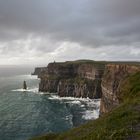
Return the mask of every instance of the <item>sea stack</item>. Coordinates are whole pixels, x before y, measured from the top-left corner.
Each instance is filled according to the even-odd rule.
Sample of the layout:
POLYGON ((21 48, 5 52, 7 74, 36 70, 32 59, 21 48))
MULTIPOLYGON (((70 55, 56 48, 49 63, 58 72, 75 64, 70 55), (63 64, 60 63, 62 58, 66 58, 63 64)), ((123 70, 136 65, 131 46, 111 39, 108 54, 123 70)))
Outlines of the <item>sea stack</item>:
POLYGON ((23 83, 23 89, 27 90, 25 89, 27 89, 27 85, 25 80, 23 83))

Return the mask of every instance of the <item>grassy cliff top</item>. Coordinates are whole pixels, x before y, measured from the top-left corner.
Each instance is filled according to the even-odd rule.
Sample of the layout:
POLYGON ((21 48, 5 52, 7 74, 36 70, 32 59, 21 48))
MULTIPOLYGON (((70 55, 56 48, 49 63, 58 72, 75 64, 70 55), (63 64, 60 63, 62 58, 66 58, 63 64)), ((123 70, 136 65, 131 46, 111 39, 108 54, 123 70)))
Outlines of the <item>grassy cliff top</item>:
POLYGON ((122 86, 120 94, 120 99, 122 102, 118 107, 96 120, 92 121, 90 121, 86 124, 79 126, 81 127, 74 128, 66 132, 58 134, 48 134, 45 136, 38 137, 31 139, 34 140, 119 140, 132 139, 136 139, 136 140, 140 139, 140 72, 137 73, 128 77, 122 84, 122 86))
POLYGON ((57 64, 63 64, 61 65, 66 64, 106 64, 110 63, 117 64, 134 64, 132 65, 136 64, 134 65, 140 65, 140 62, 136 61, 97 61, 85 59, 81 59, 81 60, 70 61, 60 62, 54 62, 57 64))
POLYGON ((92 66, 96 67, 100 69, 104 69, 105 65, 108 64, 122 64, 133 65, 140 66, 140 62, 136 62, 132 61, 128 62, 130 61, 100 61, 88 60, 84 59, 86 60, 81 60, 71 61, 61 62, 57 62, 53 63, 55 62, 49 63, 49 65, 55 64, 57 66, 65 67, 78 66, 83 64, 90 65, 94 65, 92 66))
MULTIPOLYGON (((56 65, 65 66, 75 65, 88 64, 97 66, 104 65, 107 63, 103 61, 86 60, 75 60, 77 61, 73 61, 59 62, 55 62, 56 65)), ((54 64, 54 62, 53 62, 49 64, 54 64)))

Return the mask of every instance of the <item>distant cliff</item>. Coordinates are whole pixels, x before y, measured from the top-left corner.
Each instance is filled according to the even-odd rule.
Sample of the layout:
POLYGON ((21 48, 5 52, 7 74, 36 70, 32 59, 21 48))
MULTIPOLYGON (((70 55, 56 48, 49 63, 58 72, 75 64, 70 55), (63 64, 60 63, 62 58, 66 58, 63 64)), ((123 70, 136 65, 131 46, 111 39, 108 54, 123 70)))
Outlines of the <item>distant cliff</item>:
POLYGON ((44 74, 42 73, 46 71, 46 67, 37 67, 36 69, 35 67, 34 73, 33 71, 32 75, 38 75, 39 78, 40 74, 44 74))

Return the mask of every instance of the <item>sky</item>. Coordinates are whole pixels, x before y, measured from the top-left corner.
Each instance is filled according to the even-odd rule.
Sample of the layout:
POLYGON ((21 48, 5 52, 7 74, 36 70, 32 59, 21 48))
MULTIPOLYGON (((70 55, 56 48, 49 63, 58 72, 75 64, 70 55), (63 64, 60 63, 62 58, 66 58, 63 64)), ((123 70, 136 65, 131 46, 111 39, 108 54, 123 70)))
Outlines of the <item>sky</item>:
POLYGON ((0 0, 0 65, 45 65, 50 62, 55 61, 62 61, 82 59, 102 60, 117 61, 140 61, 140 0, 0 0))

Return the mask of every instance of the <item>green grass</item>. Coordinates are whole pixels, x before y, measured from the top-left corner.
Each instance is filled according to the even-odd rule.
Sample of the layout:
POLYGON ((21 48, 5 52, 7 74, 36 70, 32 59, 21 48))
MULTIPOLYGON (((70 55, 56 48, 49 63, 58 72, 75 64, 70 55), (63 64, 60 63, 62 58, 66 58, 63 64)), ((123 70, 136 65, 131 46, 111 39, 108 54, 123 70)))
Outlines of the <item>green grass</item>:
MULTIPOLYGON (((72 66, 75 65, 75 66, 78 65, 76 66, 83 64, 88 64, 93 65, 98 68, 104 68, 105 64, 106 64, 108 63, 104 61, 100 61, 86 60, 78 60, 74 61, 70 61, 62 62, 57 62, 55 63, 57 66, 57 64, 62 67, 67 67, 67 68, 72 66)), ((54 63, 50 63, 53 64, 55 64, 54 63)))
POLYGON ((127 78, 126 80, 122 82, 122 85, 120 91, 120 95, 119 95, 121 103, 118 107, 114 109, 110 112, 104 115, 98 119, 93 121, 89 121, 89 122, 76 128, 74 128, 66 132, 58 134, 49 134, 45 136, 31 139, 34 140, 123 140, 132 138, 139 139, 140 139, 140 72, 137 73, 127 78))
POLYGON ((55 62, 55 63, 65 67, 66 66, 67 67, 69 65, 75 65, 86 64, 90 64, 98 67, 105 68, 103 67, 107 64, 122 64, 133 65, 131 64, 139 66, 140 64, 140 62, 136 61, 97 61, 85 59, 81 60, 70 61, 62 62, 55 62))

